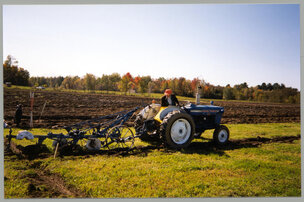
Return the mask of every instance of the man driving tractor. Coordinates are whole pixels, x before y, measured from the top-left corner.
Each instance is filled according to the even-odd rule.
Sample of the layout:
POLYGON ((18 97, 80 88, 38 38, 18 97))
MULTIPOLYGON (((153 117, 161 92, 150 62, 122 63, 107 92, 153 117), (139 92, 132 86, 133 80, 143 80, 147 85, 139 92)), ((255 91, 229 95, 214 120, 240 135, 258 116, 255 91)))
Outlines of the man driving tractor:
POLYGON ((174 106, 179 105, 179 101, 178 100, 174 94, 172 94, 172 90, 170 89, 166 89, 164 93, 164 95, 161 99, 161 106, 167 106, 172 105, 174 106))

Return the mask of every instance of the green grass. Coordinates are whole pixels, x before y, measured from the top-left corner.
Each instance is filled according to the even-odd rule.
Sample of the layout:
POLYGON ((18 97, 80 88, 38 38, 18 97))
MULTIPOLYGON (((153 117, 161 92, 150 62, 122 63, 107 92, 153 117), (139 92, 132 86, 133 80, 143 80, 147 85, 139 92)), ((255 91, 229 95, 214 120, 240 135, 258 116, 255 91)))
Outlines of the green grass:
MULTIPOLYGON (((205 138, 193 140, 203 148, 190 148, 178 151, 163 149, 149 150, 143 153, 125 156, 111 155, 66 156, 62 158, 49 158, 33 160, 41 162, 40 166, 54 173, 59 173, 67 184, 75 186, 88 196, 93 198, 158 197, 238 197, 242 196, 253 197, 301 196, 301 156, 300 139, 290 143, 269 143, 256 146, 225 149, 215 148, 209 144, 212 137, 212 131, 208 131, 201 135, 205 138)), ((300 134, 300 123, 270 123, 268 124, 228 124, 232 139, 252 138, 257 136, 270 138, 280 136, 295 136, 300 134)), ((10 198, 22 198, 28 196, 26 177, 36 174, 28 165, 33 162, 26 160, 19 160, 12 156, 5 156, 5 197, 10 198)), ((47 132, 47 130, 34 129, 31 133, 38 134, 47 132)), ((17 142, 26 146, 26 140, 17 142)), ((51 142, 46 142, 47 146, 51 148, 51 142)), ((147 145, 138 141, 138 144, 147 145)), ((5 128, 5 134, 9 133, 5 128)))

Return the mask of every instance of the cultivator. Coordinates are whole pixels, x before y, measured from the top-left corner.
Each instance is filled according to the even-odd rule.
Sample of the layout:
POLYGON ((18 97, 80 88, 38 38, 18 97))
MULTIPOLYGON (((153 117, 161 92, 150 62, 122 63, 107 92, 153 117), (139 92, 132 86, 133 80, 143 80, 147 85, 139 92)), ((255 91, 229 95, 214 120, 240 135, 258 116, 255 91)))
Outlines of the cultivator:
POLYGON ((46 135, 33 135, 27 131, 21 131, 16 135, 12 135, 12 129, 10 129, 9 135, 5 136, 8 138, 8 147, 10 147, 11 142, 12 138, 19 139, 38 139, 37 144, 40 145, 47 139, 53 140, 52 146, 55 148, 55 154, 57 153, 57 149, 68 145, 72 146, 76 146, 81 140, 86 140, 86 148, 89 150, 111 149, 122 148, 129 149, 133 148, 136 137, 131 128, 125 124, 134 114, 140 107, 137 107, 127 112, 126 110, 109 115, 104 116, 92 119, 68 126, 63 127, 67 132, 66 134, 60 133, 58 134, 50 132, 46 135))

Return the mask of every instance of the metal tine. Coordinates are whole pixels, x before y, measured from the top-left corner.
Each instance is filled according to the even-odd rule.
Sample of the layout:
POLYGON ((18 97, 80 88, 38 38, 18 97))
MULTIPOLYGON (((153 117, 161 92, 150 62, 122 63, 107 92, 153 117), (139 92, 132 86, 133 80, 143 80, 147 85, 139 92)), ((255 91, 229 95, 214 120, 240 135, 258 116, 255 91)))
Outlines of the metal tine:
POLYGON ((124 110, 113 114, 108 115, 99 117, 84 121, 68 126, 71 127, 76 127, 76 128, 81 126, 89 122, 96 121, 98 121, 109 118, 115 118, 118 116, 116 115, 121 115, 126 113, 127 111, 128 113, 128 110, 124 110))

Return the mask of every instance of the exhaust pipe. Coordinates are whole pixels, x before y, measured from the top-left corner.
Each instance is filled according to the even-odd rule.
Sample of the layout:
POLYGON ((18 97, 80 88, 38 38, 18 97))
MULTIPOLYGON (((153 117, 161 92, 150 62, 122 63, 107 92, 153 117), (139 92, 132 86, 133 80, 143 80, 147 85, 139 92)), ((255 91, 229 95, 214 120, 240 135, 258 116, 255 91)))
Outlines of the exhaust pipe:
POLYGON ((200 97, 201 95, 200 94, 202 87, 199 85, 197 89, 196 98, 196 105, 199 105, 200 103, 200 97))

